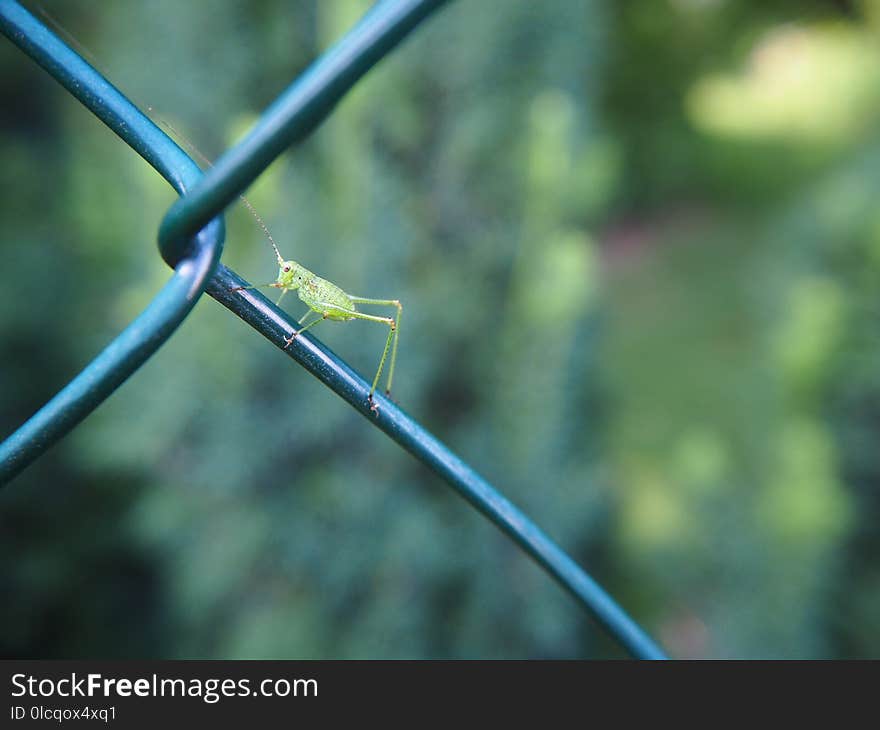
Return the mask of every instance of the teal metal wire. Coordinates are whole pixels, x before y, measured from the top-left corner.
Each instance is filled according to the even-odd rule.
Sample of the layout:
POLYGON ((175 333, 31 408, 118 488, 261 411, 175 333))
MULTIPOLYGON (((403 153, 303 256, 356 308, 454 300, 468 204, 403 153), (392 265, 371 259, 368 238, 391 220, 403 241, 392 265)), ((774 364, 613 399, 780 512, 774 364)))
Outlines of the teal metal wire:
POLYGON ((390 400, 376 395, 377 410, 370 408, 368 383, 318 341, 306 334, 284 347, 297 323, 255 290, 233 291, 249 283, 218 262, 222 240, 222 223, 218 216, 287 147, 305 138, 329 112, 338 99, 445 0, 385 0, 376 4, 353 30, 321 57, 268 108, 250 133, 202 177, 186 155, 102 77, 13 0, 0 0, 0 29, 47 70, 167 178, 181 194, 160 225, 159 244, 162 255, 175 270, 175 275, 144 313, 56 397, 0 446, 0 483, 12 477, 100 403, 166 340, 190 309, 203 289, 296 361, 452 486, 454 490, 495 524, 569 592, 615 638, 636 658, 661 659, 666 655, 639 625, 584 571, 530 519, 452 451, 390 400))
MULTIPOLYGON (((175 263, 174 274, 141 314, 127 327, 90 363, 43 407, 0 445, 0 484, 7 482, 79 423, 129 377, 163 344, 192 309, 220 259, 224 235, 223 219, 211 217, 202 230, 193 232, 181 247, 181 255, 175 263)), ((202 175, 197 165, 169 138, 103 77, 14 0, 0 0, 0 30, 38 63, 160 173, 183 196, 202 175)))

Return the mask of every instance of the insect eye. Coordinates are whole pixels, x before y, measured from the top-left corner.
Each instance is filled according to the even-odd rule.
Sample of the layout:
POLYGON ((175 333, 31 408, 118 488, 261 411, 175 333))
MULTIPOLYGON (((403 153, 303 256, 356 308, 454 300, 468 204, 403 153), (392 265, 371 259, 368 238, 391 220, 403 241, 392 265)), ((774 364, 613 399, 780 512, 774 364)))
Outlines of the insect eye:
POLYGON ((285 265, 283 268, 283 270, 285 273, 289 272, 291 268, 289 265, 285 265))

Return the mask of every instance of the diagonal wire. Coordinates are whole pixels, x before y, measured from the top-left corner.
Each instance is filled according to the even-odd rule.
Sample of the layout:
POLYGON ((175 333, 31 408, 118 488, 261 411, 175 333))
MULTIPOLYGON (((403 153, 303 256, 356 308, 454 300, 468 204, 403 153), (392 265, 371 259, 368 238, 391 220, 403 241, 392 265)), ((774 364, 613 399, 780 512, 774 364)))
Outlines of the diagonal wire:
POLYGON ((286 339, 299 327, 294 319, 255 290, 231 291, 249 283, 221 264, 207 287, 207 293, 268 339, 449 484, 454 490, 495 524, 585 607, 604 628, 635 657, 643 659, 665 659, 665 653, 651 638, 614 600, 607 592, 582 569, 528 517, 464 461, 393 402, 377 393, 373 396, 379 411, 372 412, 368 398, 370 385, 326 347, 306 332, 286 348, 286 339))

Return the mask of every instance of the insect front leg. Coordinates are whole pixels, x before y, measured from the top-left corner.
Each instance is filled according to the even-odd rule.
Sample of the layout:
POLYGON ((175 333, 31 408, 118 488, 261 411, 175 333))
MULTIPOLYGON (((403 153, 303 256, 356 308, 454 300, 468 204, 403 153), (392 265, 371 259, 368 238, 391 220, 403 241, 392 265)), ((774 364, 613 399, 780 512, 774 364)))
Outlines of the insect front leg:
POLYGON ((264 284, 256 285, 238 286, 230 288, 229 291, 233 292, 247 290, 270 287, 277 288, 279 286, 277 282, 270 282, 264 284))

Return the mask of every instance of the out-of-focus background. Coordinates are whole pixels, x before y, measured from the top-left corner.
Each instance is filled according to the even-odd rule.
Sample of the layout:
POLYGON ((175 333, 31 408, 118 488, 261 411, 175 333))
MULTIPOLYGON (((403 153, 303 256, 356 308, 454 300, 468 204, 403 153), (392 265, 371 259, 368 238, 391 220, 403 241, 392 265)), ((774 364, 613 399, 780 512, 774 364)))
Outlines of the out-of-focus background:
MULTIPOLYGON (((361 296, 399 297, 405 304, 395 395, 399 402, 518 503, 606 587, 673 655, 683 657, 866 657, 880 652, 880 2, 683 0, 457 0, 440 12, 356 87, 308 142, 280 158, 247 193, 286 254, 361 296)), ((205 296, 168 344, 84 423, 0 493, 0 651, 4 656, 288 658, 417 657, 616 657, 622 654, 554 583, 435 477, 219 305, 205 296)), ((0 436, 5 436, 56 392, 139 312, 170 274, 155 249, 156 227, 175 195, 148 166, 3 37, 0 41, 0 436)), ((358 0, 45 2, 28 6, 49 16, 116 85, 214 158, 243 133, 263 108, 369 7, 358 0)), ((253 219, 239 206, 229 211, 225 262, 255 283, 275 278, 274 256, 253 219)), ((386 335, 380 326, 323 324, 314 333, 369 378, 386 335)))

